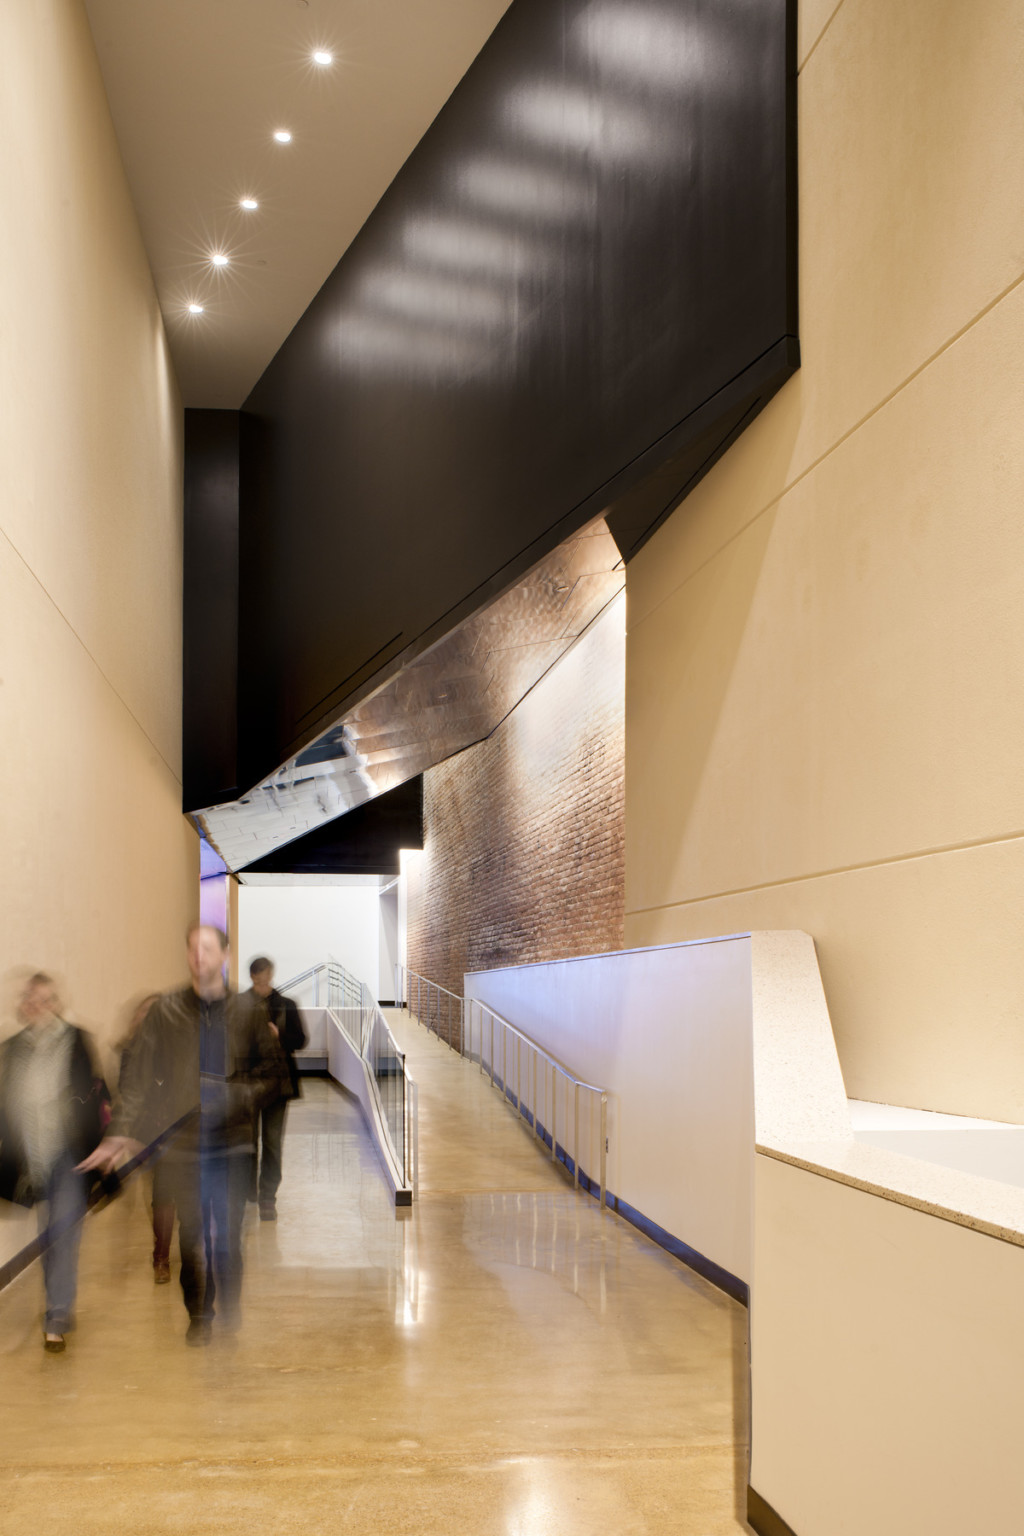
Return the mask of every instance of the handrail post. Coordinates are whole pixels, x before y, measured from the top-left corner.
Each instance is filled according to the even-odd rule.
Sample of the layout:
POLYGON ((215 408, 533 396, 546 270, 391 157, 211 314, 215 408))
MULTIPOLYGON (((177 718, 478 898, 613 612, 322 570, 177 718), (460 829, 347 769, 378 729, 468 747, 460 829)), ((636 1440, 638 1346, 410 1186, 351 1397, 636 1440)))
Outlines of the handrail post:
POLYGON ((604 1211, 606 1203, 607 1146, 607 1094, 602 1092, 601 1097, 600 1132, 601 1137, 600 1150, 600 1209, 604 1211))
POLYGON ((488 1009, 490 1021, 490 1044, 489 1059, 490 1081, 492 1088, 494 1084, 494 1060, 495 1056, 494 1047, 494 1026, 495 1020, 493 1012, 488 1009))
POLYGON ((533 1133, 535 1141, 539 1138, 538 1123, 538 1071, 539 1055, 535 1047, 533 1053, 533 1084, 532 1099, 533 1133))
POLYGON ((408 1126, 406 1095, 406 1072, 405 1067, 406 1057, 404 1053, 396 1052, 401 1065, 401 1085, 402 1089, 400 1097, 402 1132, 402 1152, 403 1174, 406 1186, 409 1185, 408 1126))
POLYGON ((579 1081, 574 1084, 574 1188, 578 1190, 579 1184, 579 1081))
POLYGON ((552 1096, 551 1119, 551 1160, 556 1162, 556 1150, 557 1144, 556 1133, 557 1111, 557 1067, 552 1063, 552 1096))
POLYGON ((522 1112, 521 1067, 521 1039, 517 1034, 514 1045, 515 1059, 515 1071, 516 1089, 515 1094, 517 1114, 517 1118, 521 1118, 522 1112))

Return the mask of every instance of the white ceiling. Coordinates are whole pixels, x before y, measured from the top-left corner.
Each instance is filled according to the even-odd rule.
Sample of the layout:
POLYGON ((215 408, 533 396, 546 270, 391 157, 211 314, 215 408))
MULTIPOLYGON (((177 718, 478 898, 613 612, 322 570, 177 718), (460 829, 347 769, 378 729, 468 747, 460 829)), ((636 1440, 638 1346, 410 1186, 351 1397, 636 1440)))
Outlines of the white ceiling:
POLYGON ((124 161, 186 406, 239 407, 489 36, 511 0, 85 0, 124 161), (325 69, 311 63, 314 49, 330 50, 335 62, 325 69), (229 266, 218 272, 209 262, 214 250, 230 256, 229 266), (290 145, 275 144, 272 133, 283 126, 294 134, 290 145), (239 210, 243 195, 259 199, 256 213, 239 210), (203 315, 188 315, 189 301, 202 303, 203 315))

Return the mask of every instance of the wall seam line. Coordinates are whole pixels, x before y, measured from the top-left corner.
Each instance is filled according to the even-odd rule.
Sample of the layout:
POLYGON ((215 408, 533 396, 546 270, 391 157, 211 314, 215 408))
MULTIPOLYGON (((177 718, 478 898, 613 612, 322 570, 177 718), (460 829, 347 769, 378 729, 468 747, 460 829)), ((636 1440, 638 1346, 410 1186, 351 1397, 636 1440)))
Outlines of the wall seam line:
POLYGON ((642 907, 625 909, 627 917, 705 903, 834 877, 845 874, 897 866, 925 859, 974 849, 1000 846, 1024 839, 1024 830, 1000 836, 976 839, 934 847, 888 858, 851 864, 746 886, 711 892, 699 896, 642 907))
POLYGON ((0 536, 40 591, 51 608, 59 617, 81 650, 89 660, 112 694, 129 716, 166 768, 180 789, 182 785, 182 779, 165 757, 161 749, 152 738, 127 701, 109 677, 79 633, 4 528, 0 525, 0 536))
POLYGON ((873 408, 836 439, 822 454, 808 465, 697 566, 675 587, 630 626, 630 631, 634 632, 708 567, 734 543, 752 528, 754 524, 773 509, 870 421, 890 404, 982 320, 1024 284, 1024 272, 1022 272, 914 370, 873 408))
POLYGON ((845 0, 838 0, 838 3, 801 63, 798 66, 798 77, 802 72, 817 50, 845 3, 845 0))

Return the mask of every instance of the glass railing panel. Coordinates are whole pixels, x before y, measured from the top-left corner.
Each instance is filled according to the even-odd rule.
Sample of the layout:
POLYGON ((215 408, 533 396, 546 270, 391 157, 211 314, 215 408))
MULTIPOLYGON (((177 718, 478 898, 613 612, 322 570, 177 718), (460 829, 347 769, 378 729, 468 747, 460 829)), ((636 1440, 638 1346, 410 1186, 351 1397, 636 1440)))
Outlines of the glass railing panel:
POLYGON ((370 1018, 367 1060, 370 1067, 379 1105, 396 1155, 401 1166, 406 1167, 407 1137, 406 1116, 405 1061, 379 1009, 374 1008, 370 1018))

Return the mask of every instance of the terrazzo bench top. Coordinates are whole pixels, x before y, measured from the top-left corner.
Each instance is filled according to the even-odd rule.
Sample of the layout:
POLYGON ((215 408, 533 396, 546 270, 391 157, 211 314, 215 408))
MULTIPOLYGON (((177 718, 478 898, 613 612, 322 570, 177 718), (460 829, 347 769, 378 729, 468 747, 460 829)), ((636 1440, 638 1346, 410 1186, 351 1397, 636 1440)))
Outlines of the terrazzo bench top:
POLYGON ((1013 1180, 1024 1179, 1024 1127, 847 1100, 812 938, 795 930, 751 933, 755 1152, 1024 1248, 1024 1188, 1013 1180))

